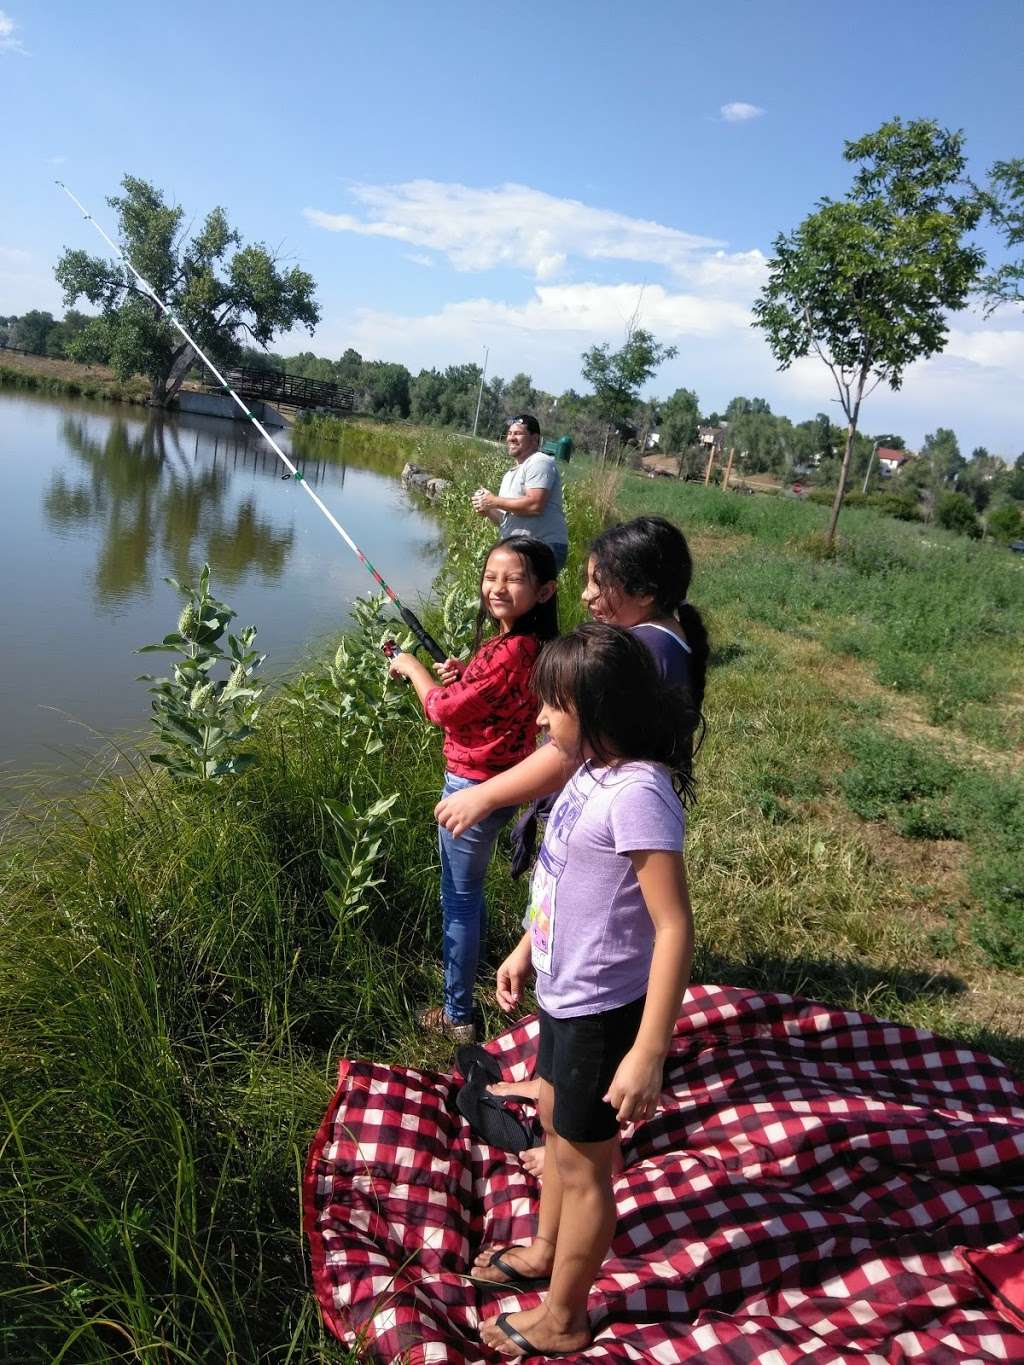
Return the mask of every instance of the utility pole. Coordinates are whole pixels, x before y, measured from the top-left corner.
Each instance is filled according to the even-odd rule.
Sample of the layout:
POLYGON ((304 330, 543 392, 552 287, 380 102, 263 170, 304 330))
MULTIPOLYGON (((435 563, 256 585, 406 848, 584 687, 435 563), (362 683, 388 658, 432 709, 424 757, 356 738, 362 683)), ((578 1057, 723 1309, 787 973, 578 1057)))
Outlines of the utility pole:
POLYGON ((489 353, 489 348, 485 346, 484 357, 484 363, 482 368, 472 434, 474 438, 477 436, 478 423, 482 398, 482 394, 488 361, 489 353))
POLYGON ((870 456, 862 490, 863 495, 867 494, 868 485, 873 463, 879 446, 875 442, 870 456))

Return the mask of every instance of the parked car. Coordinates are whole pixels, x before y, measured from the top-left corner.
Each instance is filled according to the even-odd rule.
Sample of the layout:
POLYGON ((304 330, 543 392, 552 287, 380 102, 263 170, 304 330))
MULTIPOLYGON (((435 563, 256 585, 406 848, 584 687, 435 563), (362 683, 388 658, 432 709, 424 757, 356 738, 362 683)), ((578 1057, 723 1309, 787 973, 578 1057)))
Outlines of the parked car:
POLYGON ((1014 552, 1019 553, 1024 553, 1024 540, 1016 540, 1009 543, 1009 549, 1014 552))

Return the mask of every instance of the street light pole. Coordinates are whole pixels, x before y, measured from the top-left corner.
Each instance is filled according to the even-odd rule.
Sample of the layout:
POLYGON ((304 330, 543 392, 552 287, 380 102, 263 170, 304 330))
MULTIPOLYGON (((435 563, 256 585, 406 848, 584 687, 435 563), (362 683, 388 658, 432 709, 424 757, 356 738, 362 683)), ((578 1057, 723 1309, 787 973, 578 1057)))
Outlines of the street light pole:
POLYGON ((489 355, 489 348, 485 346, 484 359, 484 364, 482 369, 475 414, 472 435, 476 438, 484 383, 489 355))
POLYGON ((867 469, 862 490, 863 495, 867 494, 868 485, 873 463, 879 446, 876 442, 872 450, 867 469))

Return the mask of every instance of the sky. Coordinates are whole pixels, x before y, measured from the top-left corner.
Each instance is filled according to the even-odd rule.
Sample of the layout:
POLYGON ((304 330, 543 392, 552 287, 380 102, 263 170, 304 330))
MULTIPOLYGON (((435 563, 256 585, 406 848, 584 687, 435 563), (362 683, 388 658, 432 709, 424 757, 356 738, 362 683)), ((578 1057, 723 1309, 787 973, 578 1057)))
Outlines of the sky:
MULTIPOLYGON (((59 176, 111 232, 114 218, 105 201, 126 172, 151 180, 197 220, 219 203, 247 240, 263 241, 315 276, 323 316, 316 333, 278 339, 277 350, 310 349, 335 359, 347 347, 412 369, 487 360, 489 374, 529 373, 541 389, 584 391, 579 354, 594 343, 621 344, 632 316, 679 353, 661 368, 649 391, 664 396, 683 384, 697 391, 703 412, 723 409, 733 395, 761 396, 796 422, 822 411, 842 420, 828 371, 813 358, 780 373, 750 314, 778 233, 791 231, 824 195, 842 197, 852 178, 842 147, 892 117, 925 117, 964 131, 971 171, 979 180, 995 160, 1024 156, 1023 0, 865 0, 855 8, 823 0, 633 0, 526 0, 496 9, 459 0, 355 6, 346 0, 300 0, 287 8, 261 0, 179 1, 172 7, 128 0, 1 0, 0 55, 5 132, 0 151, 0 314, 64 308, 51 270, 64 246, 100 252, 101 242, 52 183, 59 176)), ((946 351, 909 369, 898 394, 879 388, 864 405, 864 430, 902 433, 913 449, 936 427, 953 427, 966 454, 977 445, 1013 458, 1024 449, 1024 308, 1008 305, 987 319, 978 308, 950 317, 946 351)))

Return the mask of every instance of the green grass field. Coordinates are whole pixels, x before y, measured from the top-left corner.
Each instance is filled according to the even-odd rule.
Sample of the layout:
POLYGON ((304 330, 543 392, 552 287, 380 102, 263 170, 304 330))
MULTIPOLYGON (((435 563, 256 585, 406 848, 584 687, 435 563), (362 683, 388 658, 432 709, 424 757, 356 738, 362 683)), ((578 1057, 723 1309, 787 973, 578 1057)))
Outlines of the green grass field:
MULTIPOLYGON (((399 688, 385 688, 377 641, 385 629, 369 608, 337 658, 318 665, 264 708, 253 771, 218 789, 178 788, 144 767, 132 781, 109 779, 9 830, 0 848, 0 1358, 16 1361, 339 1362, 356 1359, 323 1335, 311 1297, 297 1204, 302 1162, 343 1054, 447 1067, 448 1052, 415 1029, 415 1011, 440 993, 434 802, 440 785, 440 741, 399 688), (367 814, 393 795, 386 815, 367 814)), ((564 624, 580 618, 577 590, 587 540, 610 512, 662 511, 685 527, 698 566, 692 599, 707 612, 714 648, 688 855, 697 922, 699 979, 806 994, 943 1031, 1002 1056, 1024 1074, 1024 792, 1020 770, 1022 567, 1007 554, 862 512, 844 516, 838 558, 819 558, 822 508, 631 477, 622 482, 574 469, 569 494, 574 551, 561 591, 564 624)), ((449 556, 427 624, 445 641, 464 639, 487 527, 466 511, 465 491, 501 469, 501 454, 443 434, 381 430, 365 438, 461 481, 442 509, 449 556)), ((494 958, 516 934, 526 887, 509 883, 501 860, 492 872, 494 958)))

